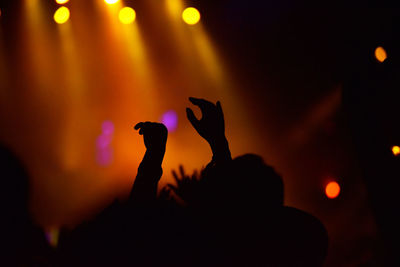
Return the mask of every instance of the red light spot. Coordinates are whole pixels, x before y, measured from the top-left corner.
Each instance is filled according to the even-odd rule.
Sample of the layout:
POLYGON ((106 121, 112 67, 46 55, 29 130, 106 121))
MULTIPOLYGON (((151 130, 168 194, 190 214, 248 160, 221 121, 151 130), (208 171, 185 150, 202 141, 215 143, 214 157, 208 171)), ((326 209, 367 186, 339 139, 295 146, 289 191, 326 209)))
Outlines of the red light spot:
POLYGON ((325 190, 326 196, 331 199, 338 197, 338 196, 340 192, 340 187, 338 183, 336 182, 329 182, 326 187, 325 190))

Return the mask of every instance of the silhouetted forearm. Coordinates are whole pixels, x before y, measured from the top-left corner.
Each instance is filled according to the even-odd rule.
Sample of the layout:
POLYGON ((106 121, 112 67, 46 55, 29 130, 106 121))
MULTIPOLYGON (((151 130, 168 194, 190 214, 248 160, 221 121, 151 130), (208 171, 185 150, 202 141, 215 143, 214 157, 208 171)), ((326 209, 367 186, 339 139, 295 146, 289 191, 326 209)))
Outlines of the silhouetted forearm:
POLYGON ((154 152, 147 150, 143 159, 139 166, 138 171, 130 196, 130 201, 141 202, 150 202, 156 199, 158 183, 162 175, 163 171, 161 166, 164 154, 164 151, 158 152, 154 152))
POLYGON ((229 144, 226 138, 222 137, 217 141, 209 143, 213 154, 211 164, 220 164, 228 162, 232 160, 231 153, 229 148, 229 144))

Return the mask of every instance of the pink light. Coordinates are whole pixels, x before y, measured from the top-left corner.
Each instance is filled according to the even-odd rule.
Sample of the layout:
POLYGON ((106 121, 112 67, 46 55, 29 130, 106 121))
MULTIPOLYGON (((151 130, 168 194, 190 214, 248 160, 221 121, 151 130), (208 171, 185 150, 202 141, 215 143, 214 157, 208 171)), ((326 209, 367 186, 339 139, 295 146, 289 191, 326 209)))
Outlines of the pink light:
POLYGON ((162 115, 161 121, 167 128, 169 132, 172 132, 176 130, 178 123, 178 117, 175 111, 171 110, 166 112, 162 115))
POLYGON ((96 159, 98 164, 102 166, 107 166, 111 164, 112 160, 113 153, 111 145, 112 140, 114 131, 114 124, 110 121, 104 121, 102 124, 101 129, 102 127, 102 133, 98 137, 96 140, 96 159))
POLYGON ((101 135, 97 138, 96 143, 98 149, 103 149, 107 147, 111 144, 112 137, 109 135, 101 134, 103 135, 101 135))
POLYGON ((103 134, 108 135, 109 135, 113 134, 114 130, 114 124, 110 121, 104 121, 102 124, 102 130, 103 134))
POLYGON ((102 149, 98 151, 97 152, 97 163, 102 166, 107 166, 111 164, 112 162, 112 149, 110 148, 104 148, 106 149, 102 149))

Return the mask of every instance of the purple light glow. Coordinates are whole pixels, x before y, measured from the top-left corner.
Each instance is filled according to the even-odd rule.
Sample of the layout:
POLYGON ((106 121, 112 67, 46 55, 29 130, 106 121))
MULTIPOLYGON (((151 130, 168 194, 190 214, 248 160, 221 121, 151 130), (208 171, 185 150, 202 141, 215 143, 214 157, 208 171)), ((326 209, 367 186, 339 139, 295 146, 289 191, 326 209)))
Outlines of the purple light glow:
POLYGON ((111 148, 104 148, 106 149, 101 149, 97 151, 97 163, 102 166, 107 166, 111 164, 112 160, 112 156, 113 152, 111 148))
POLYGON ((112 137, 109 135, 102 134, 97 138, 96 143, 97 148, 101 150, 107 148, 111 143, 112 137))
POLYGON ((102 124, 102 133, 105 135, 109 135, 113 134, 114 130, 114 123, 113 125, 112 121, 104 121, 102 124))
POLYGON ((164 113, 161 118, 161 122, 166 126, 169 132, 172 132, 176 130, 178 123, 178 117, 175 111, 171 110, 164 113))
POLYGON ((114 130, 114 124, 110 121, 104 121, 102 124, 102 131, 101 135, 97 138, 96 143, 96 157, 97 163, 101 166, 107 166, 111 164, 112 160, 112 154, 113 156, 111 144, 113 136, 114 130))

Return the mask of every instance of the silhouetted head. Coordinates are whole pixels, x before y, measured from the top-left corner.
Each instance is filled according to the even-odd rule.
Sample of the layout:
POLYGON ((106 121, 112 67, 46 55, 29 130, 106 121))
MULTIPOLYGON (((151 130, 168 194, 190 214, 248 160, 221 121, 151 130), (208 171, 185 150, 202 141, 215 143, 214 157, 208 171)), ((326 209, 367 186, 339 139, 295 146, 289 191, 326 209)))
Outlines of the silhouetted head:
POLYGON ((275 171, 271 166, 268 166, 260 156, 253 154, 247 154, 233 158, 231 174, 233 186, 240 190, 243 197, 252 202, 259 203, 264 206, 279 206, 283 205, 284 190, 282 178, 275 171))
POLYGON ((0 205, 2 214, 6 217, 9 216, 18 216, 16 217, 26 216, 28 213, 29 185, 28 175, 21 161, 8 149, 0 145, 0 173, 1 177, 0 194, 0 205))
POLYGON ((264 211, 270 208, 281 207, 283 204, 283 182, 280 176, 275 172, 273 168, 267 165, 260 156, 252 154, 246 154, 233 159, 230 163, 213 167, 205 170, 202 174, 204 190, 208 193, 204 196, 211 201, 213 205, 218 203, 224 206, 229 206, 237 212, 255 213, 254 211, 260 214, 264 211))

